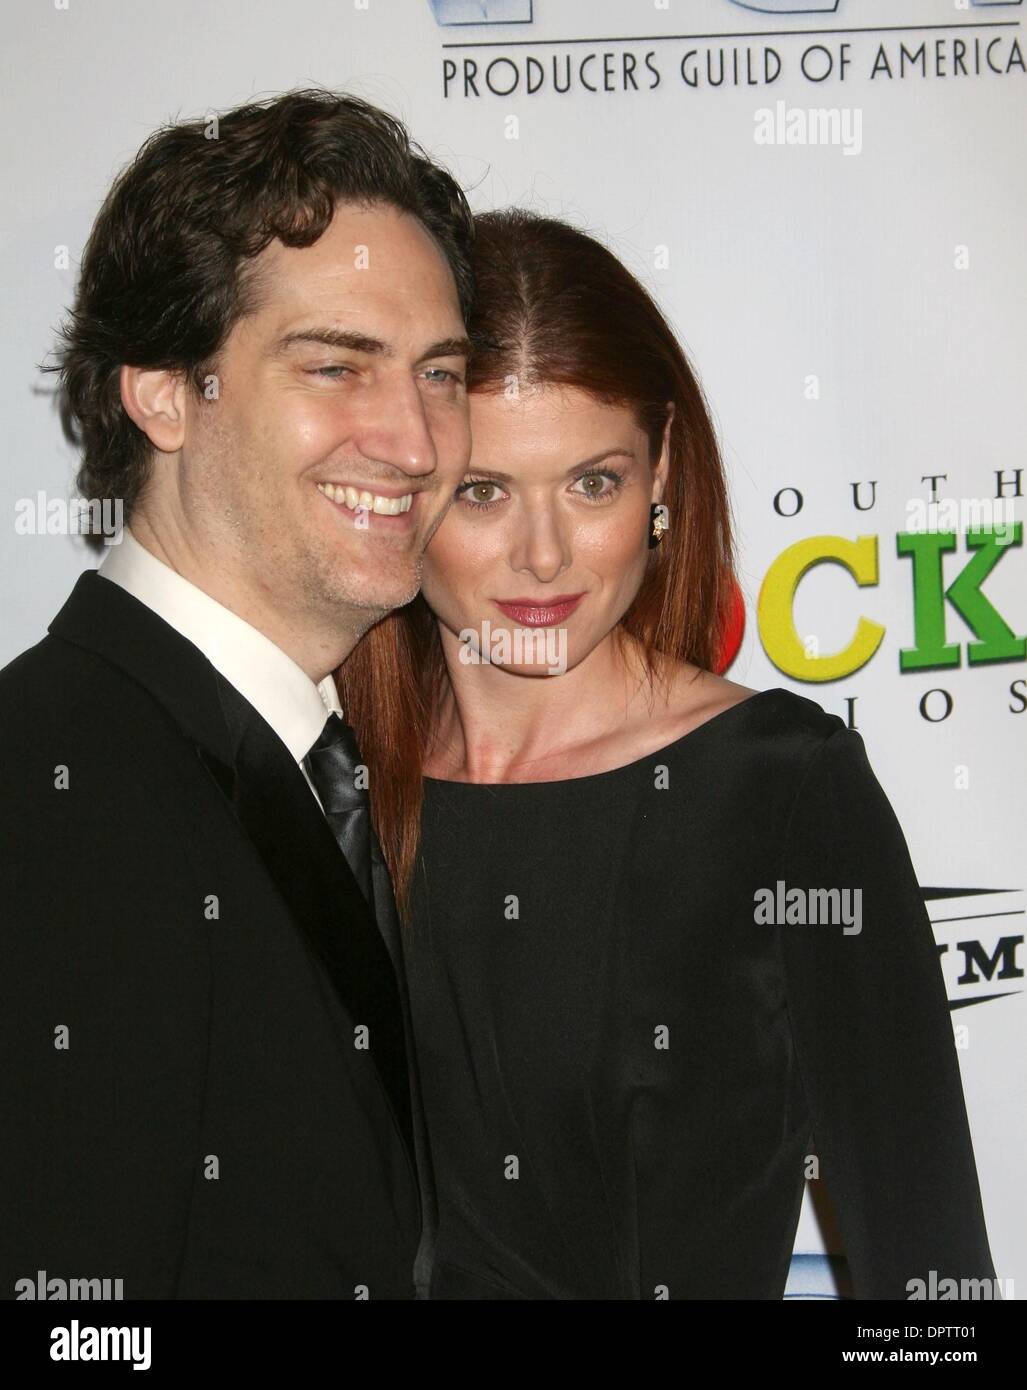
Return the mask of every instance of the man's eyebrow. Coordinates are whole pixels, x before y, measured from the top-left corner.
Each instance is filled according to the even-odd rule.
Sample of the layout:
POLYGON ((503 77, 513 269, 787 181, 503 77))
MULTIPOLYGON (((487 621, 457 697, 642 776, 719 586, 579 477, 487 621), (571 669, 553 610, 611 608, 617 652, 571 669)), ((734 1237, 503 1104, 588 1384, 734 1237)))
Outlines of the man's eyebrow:
MULTIPOLYGON (((291 332, 278 339, 272 346, 272 355, 280 355, 296 344, 310 343, 377 356, 388 357, 394 355, 394 350, 381 340, 355 331, 327 328, 308 328, 291 332)), ((422 361, 438 357, 469 356, 471 347, 469 338, 457 336, 443 339, 431 345, 418 360, 422 361)))
POLYGON ((445 338, 430 346, 419 360, 427 360, 432 358, 457 356, 466 357, 471 356, 471 341, 465 336, 445 338))

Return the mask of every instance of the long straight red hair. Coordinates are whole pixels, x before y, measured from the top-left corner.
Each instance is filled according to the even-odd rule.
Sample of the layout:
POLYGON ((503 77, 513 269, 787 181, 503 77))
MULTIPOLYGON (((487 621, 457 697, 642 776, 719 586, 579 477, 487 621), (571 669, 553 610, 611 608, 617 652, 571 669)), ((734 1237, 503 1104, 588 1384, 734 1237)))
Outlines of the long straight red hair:
MULTIPOLYGON (((733 536, 723 465, 705 397, 685 354, 650 294, 603 244, 568 224, 518 209, 477 214, 473 266, 476 288, 468 329, 472 344, 467 383, 470 392, 502 391, 513 377, 521 388, 550 385, 579 388, 601 402, 630 408, 649 441, 651 465, 657 465, 662 447, 668 401, 676 406, 669 436, 669 474, 663 499, 671 523, 660 545, 651 551, 642 584, 620 625, 624 636, 635 639, 651 679, 659 674, 657 654, 711 670, 730 616, 734 589, 733 536)), ((335 675, 346 719, 354 728, 368 769, 371 813, 405 924, 409 922, 410 896, 420 833, 423 767, 434 731, 434 716, 448 677, 437 623, 421 596, 373 626, 335 675)))

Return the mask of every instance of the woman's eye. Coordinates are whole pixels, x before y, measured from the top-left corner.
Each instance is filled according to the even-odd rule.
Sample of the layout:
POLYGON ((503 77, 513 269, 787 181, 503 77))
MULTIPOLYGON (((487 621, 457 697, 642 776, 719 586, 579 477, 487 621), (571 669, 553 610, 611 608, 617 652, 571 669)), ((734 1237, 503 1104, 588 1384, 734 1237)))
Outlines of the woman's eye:
POLYGON ((456 496, 467 503, 480 509, 493 505, 499 499, 492 494, 501 493, 499 486, 493 482, 486 480, 469 480, 458 486, 456 490, 456 496))
POLYGON ((606 501, 619 491, 623 483, 623 478, 620 474, 609 471, 582 474, 575 482, 581 485, 579 492, 591 501, 606 501))

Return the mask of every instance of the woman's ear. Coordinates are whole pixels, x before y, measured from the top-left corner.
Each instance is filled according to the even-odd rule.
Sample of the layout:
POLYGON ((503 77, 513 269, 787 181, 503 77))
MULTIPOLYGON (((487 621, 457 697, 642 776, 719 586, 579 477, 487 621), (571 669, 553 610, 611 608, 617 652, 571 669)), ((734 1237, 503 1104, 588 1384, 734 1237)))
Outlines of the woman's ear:
POLYGON ((660 458, 653 474, 652 503, 658 503, 662 501, 669 473, 671 428, 675 413, 675 406, 673 401, 668 401, 667 406, 667 418, 664 429, 660 458))

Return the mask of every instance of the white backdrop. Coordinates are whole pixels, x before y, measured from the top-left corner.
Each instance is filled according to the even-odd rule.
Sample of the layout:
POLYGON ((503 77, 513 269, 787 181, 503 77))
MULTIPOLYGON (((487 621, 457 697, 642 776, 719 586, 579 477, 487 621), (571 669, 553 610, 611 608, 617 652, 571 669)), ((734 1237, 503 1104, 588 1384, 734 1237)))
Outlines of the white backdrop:
MULTIPOLYGON (((730 677, 757 688, 787 685, 855 723, 904 829, 942 953, 997 1275, 1026 1290, 1024 970, 1027 590, 1022 539, 1006 546, 980 589, 1012 633, 1006 655, 969 665, 973 629, 945 602, 946 639, 960 649, 957 667, 901 671, 899 650, 913 647, 916 603, 926 612, 929 583, 914 597, 912 560, 896 552, 914 498, 1005 499, 1023 526, 1027 169, 1023 5, 948 0, 424 0, 6 0, 2 22, 6 209, 0 232, 4 290, 0 390, 6 435, 0 561, 3 607, 0 665, 40 638, 92 554, 78 536, 19 533, 19 501, 69 497, 76 458, 61 436, 51 385, 36 369, 73 294, 80 250, 111 179, 155 126, 312 83, 352 91, 391 110, 459 177, 475 209, 519 203, 573 221, 603 238, 657 296, 699 370, 722 438, 738 528, 748 626, 730 677), (864 541, 871 573, 856 577, 839 563, 814 563, 792 594, 779 562, 791 546, 817 537, 864 541), (861 616, 885 629, 869 661, 823 665, 849 646, 861 616), (836 143, 810 142, 811 108, 832 112, 836 143), (802 652, 797 667, 782 654, 791 613, 802 652)), ((789 1293, 814 1295, 819 1261, 794 1261, 789 1293)), ((807 1201, 796 1250, 817 1253, 826 1248, 807 1201)), ((962 534, 943 562, 945 588, 973 558, 962 534)))

